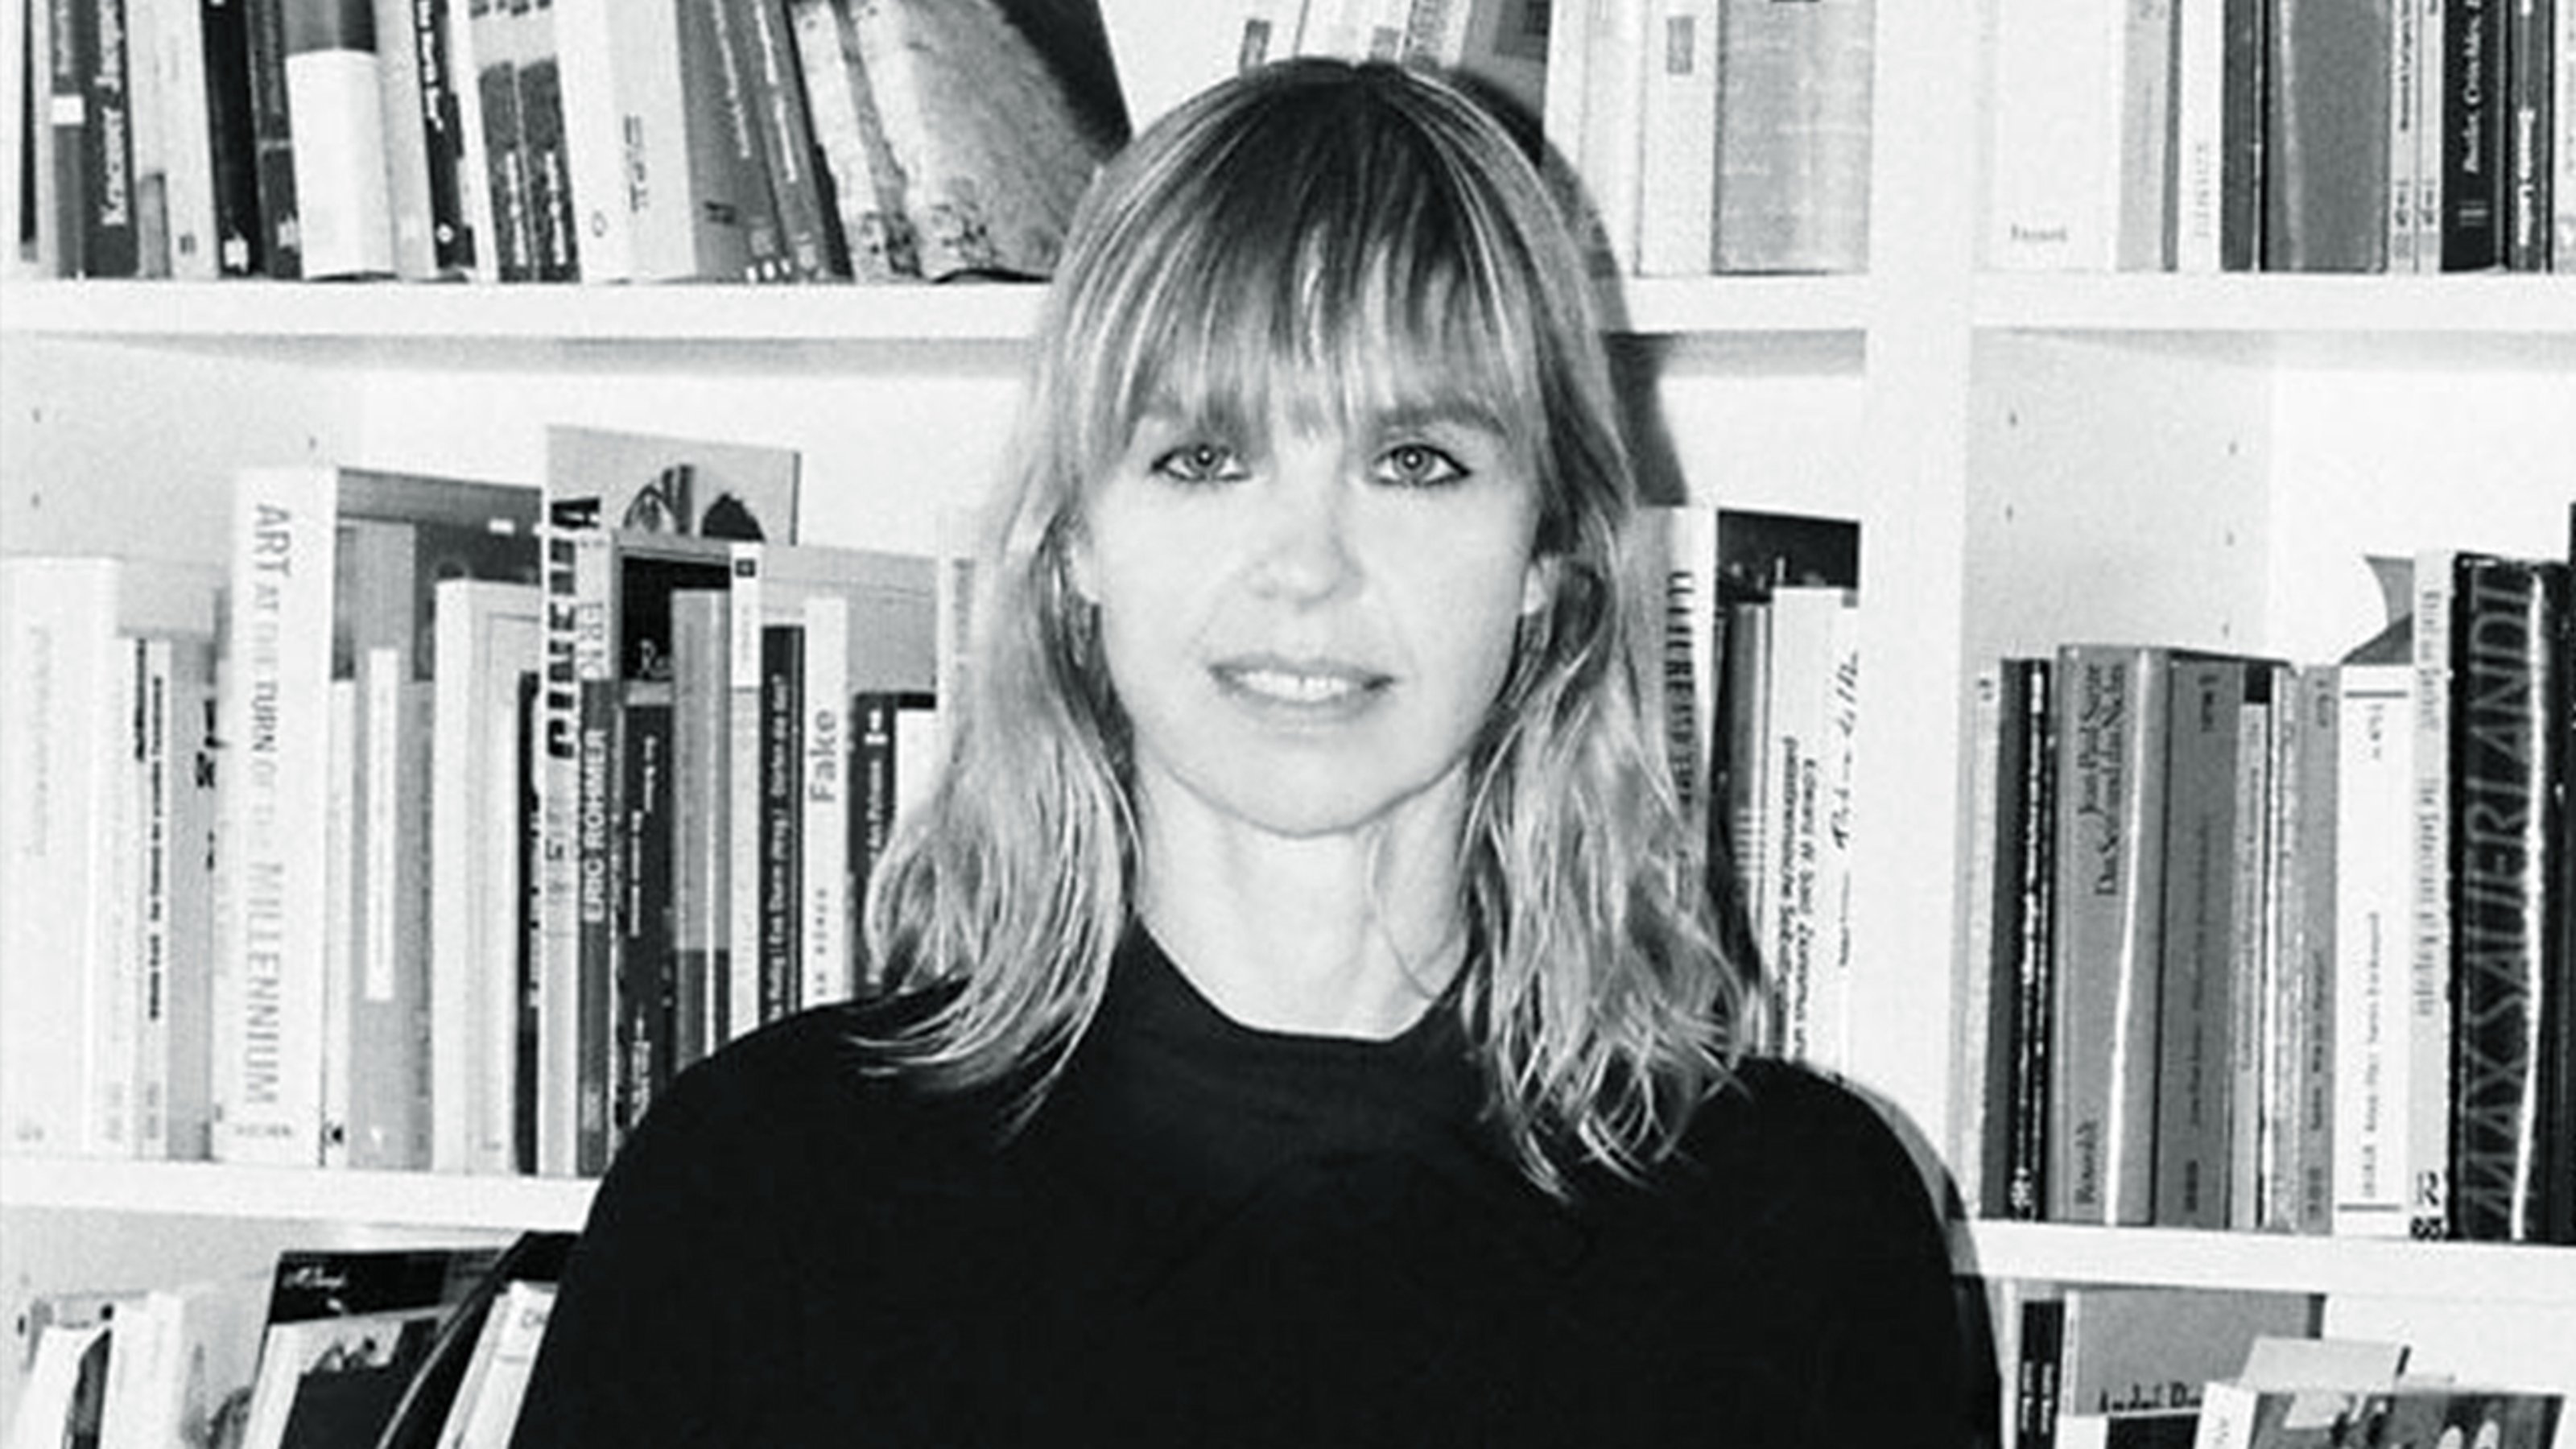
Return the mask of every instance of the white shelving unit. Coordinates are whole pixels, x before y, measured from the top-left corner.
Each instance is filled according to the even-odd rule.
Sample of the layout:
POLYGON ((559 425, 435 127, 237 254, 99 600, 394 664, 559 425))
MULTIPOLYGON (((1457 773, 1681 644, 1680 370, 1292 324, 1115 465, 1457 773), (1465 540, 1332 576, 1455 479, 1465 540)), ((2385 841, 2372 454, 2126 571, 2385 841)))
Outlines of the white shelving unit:
MULTIPOLYGON (((1625 288, 1623 356, 1652 381, 1658 484, 1743 505, 1850 514, 1863 522, 1868 675, 1860 764, 1855 1075, 1930 1144, 1946 1139, 1967 684, 1980 658, 2084 634, 2171 638, 2324 658, 2371 631, 2377 604, 2359 558, 2428 542, 2531 551, 2563 547, 2576 485, 2576 277, 1995 276, 1978 273, 1974 0, 1881 3, 1873 266, 1866 276, 1658 281, 1625 288)), ((1021 350, 1041 300, 1035 288, 513 287, 11 282, 0 285, 0 548, 216 560, 232 467, 306 457, 526 480, 539 476, 545 424, 566 421, 760 439, 804 452, 808 537, 927 552, 942 508, 974 497, 1005 448, 1021 350)), ((0 1158, 0 1294, 253 1261, 285 1239, 395 1240, 578 1225, 588 1183, 0 1158)), ((1961 1268, 1991 1276, 2291 1287, 2328 1295, 2335 1328, 2409 1338, 2425 1367, 2576 1388, 2576 1251, 1981 1223, 1960 1231, 1961 1268)))

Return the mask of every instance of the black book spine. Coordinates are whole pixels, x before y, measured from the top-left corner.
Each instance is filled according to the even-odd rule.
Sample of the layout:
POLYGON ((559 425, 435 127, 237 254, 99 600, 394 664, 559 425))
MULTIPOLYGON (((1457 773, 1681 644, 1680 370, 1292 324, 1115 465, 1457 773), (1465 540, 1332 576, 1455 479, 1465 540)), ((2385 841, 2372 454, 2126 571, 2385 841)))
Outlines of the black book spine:
POLYGON ((246 52, 253 163, 262 230, 261 260, 267 276, 284 281, 302 276, 302 248, 286 72, 286 8, 294 0, 244 0, 248 22, 246 52))
POLYGON ((2477 1240, 2526 1242, 2544 1239, 2548 1166, 2541 1148, 2550 1093, 2548 1055, 2540 1042, 2553 974, 2547 947, 2564 932, 2553 927, 2549 864, 2565 848, 2555 721, 2562 717, 2568 586, 2564 564, 2464 554, 2457 563, 2452 644, 2452 827, 2453 991, 2451 1207, 2454 1236, 2477 1240))
POLYGON ((200 7, 217 269, 223 277, 254 276, 265 273, 267 246, 259 208, 257 146, 251 99, 249 0, 202 0, 200 7))
POLYGON ((2444 58, 2444 106, 2439 128, 2443 168, 2442 270, 2475 271, 2501 268, 2506 262, 2505 176, 2509 166, 2505 100, 2508 9, 2514 0, 2453 0, 2447 15, 2444 58))

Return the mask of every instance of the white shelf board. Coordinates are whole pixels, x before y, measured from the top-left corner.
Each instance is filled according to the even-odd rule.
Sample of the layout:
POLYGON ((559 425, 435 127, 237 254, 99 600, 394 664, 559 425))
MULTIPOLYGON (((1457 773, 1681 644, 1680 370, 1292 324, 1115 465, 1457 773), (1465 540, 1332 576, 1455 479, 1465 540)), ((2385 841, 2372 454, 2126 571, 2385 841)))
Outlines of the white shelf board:
MULTIPOLYGON (((15 282, 0 293, 0 337, 48 336, 245 348, 293 346, 377 347, 426 343, 461 352, 555 346, 652 348, 1023 342, 1034 330, 1046 289, 1024 284, 754 286, 723 284, 628 286, 536 284, 184 282, 154 281, 15 282)), ((1627 330, 1642 334, 1856 333, 1867 326, 1870 292, 1865 278, 1850 275, 1628 279, 1619 285, 1627 330)))
POLYGON ((1983 273, 1973 282, 1972 321, 1979 328, 2148 333, 2373 334, 2490 336, 2505 339, 2576 338, 2576 275, 2470 274, 2412 276, 2236 273, 2209 275, 2158 273, 2088 274, 1983 273))
POLYGON ((596 1183, 588 1179, 260 1167, 210 1163, 67 1158, 0 1157, 0 1206, 446 1228, 577 1229, 583 1224, 596 1183))
POLYGON ((2576 1303, 2576 1248, 2234 1233, 2167 1228, 2118 1229, 2058 1224, 1986 1221, 1959 1228, 1953 1262, 1984 1277, 2275 1289, 2329 1294, 2494 1304, 2523 1303, 2556 1306, 2576 1303))

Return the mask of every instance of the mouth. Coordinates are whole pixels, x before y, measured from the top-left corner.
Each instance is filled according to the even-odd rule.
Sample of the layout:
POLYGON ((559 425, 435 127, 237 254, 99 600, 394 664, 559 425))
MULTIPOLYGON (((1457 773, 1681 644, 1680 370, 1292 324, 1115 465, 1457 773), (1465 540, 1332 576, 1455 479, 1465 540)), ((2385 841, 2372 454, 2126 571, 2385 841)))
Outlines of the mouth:
POLYGON ((1327 715, 1362 708, 1393 683, 1391 675, 1339 661, 1285 660, 1270 657, 1220 661, 1209 669, 1220 688, 1232 696, 1260 707, 1306 714, 1327 715))

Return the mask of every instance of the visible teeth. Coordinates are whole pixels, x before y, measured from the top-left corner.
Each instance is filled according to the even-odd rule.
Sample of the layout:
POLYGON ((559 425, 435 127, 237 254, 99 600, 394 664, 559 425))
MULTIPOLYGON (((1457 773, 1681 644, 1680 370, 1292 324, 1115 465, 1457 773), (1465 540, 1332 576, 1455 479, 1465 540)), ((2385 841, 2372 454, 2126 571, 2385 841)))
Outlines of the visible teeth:
POLYGON ((1297 702, 1320 702, 1352 693, 1360 686, 1348 676, 1332 674, 1307 674, 1265 669, 1247 671, 1239 676, 1239 682, 1247 690, 1297 702))

